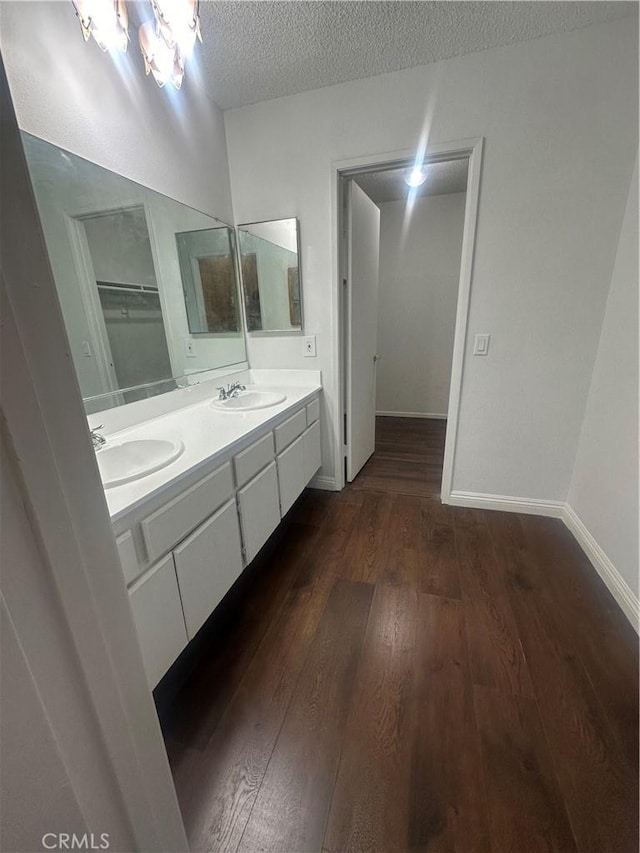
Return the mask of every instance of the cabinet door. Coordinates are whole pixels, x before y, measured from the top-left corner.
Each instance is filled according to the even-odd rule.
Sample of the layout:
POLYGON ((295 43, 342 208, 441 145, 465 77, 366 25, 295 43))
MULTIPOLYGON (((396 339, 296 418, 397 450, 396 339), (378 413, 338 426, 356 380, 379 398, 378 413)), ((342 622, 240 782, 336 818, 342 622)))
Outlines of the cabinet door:
POLYGON ((315 422, 319 417, 319 399, 316 398, 309 403, 306 407, 306 421, 308 426, 315 422))
POLYGON ((303 433, 304 446, 305 485, 309 482, 316 473, 320 467, 321 461, 320 422, 316 421, 303 433))
POLYGON ((251 562, 262 546, 280 522, 280 514, 278 494, 278 481, 275 462, 271 462, 265 469, 238 492, 238 501, 240 512, 242 531, 247 563, 251 562))
POLYGON ((215 471, 208 475, 142 521, 141 528, 149 560, 154 560, 168 551, 233 495, 233 480, 230 462, 226 463, 215 471))
POLYGON ((174 550, 175 564, 188 636, 192 639, 240 574, 243 568, 240 535, 236 504, 232 499, 174 550))
POLYGON ((276 451, 280 453, 303 432, 307 425, 306 414, 306 410, 303 408, 285 421, 285 422, 275 428, 275 439, 276 451))
POLYGON ((274 459, 275 453, 273 432, 270 433, 252 444, 252 445, 234 457, 234 464, 236 475, 236 482, 238 487, 241 487, 257 474, 274 459))
POLYGON ((304 443, 304 435, 300 435, 286 450, 279 454, 277 458, 281 513, 283 517, 291 507, 306 485, 305 472, 304 443))
POLYGON ((128 530, 116 539, 117 548, 122 568, 126 583, 131 584, 141 572, 138 562, 135 546, 133 539, 132 532, 128 530))
POLYGON ((187 645, 187 636, 172 554, 170 554, 153 567, 129 589, 130 602, 142 652, 143 659, 149 683, 153 689, 182 650, 187 645))

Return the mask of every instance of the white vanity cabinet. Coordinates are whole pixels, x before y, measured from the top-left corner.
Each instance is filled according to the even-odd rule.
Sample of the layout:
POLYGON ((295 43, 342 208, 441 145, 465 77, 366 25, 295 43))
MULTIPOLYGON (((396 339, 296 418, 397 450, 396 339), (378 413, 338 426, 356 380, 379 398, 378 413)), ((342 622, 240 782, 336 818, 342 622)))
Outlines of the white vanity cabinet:
POLYGON ((321 463, 320 426, 318 419, 319 413, 319 402, 316 398, 308 406, 286 421, 280 428, 276 429, 276 446, 278 450, 277 462, 281 513, 283 518, 287 513, 319 468, 321 463))
POLYGON ((142 521, 141 528, 149 560, 153 560, 165 553, 205 519, 225 501, 233 495, 234 489, 230 463, 226 463, 142 521))
POLYGON ((173 554, 188 637, 192 639, 243 570, 242 549, 235 500, 231 500, 199 527, 174 550, 173 554))
POLYGON ((278 480, 275 462, 272 461, 264 470, 238 491, 238 502, 246 560, 249 564, 278 525, 281 519, 279 503, 278 480))
POLYGON ((277 457, 278 476, 280 499, 280 508, 283 518, 302 492, 306 484, 304 454, 304 435, 300 435, 282 452, 277 457))
POLYGON ((169 554, 147 572, 129 588, 129 596, 134 620, 137 629, 143 660, 151 689, 155 686, 187 644, 188 640, 172 554, 169 554))
POLYGON ((241 573, 245 565, 253 560, 320 466, 319 400, 315 397, 234 454, 218 460, 216 468, 163 504, 157 497, 148 507, 147 515, 140 511, 132 526, 119 534, 116 541, 125 577, 129 587, 130 601, 150 685, 154 687, 187 644, 196 634, 241 573))
POLYGON ((321 465, 321 451, 320 424, 317 420, 303 433, 304 447, 304 469, 305 485, 310 481, 317 472, 321 465))

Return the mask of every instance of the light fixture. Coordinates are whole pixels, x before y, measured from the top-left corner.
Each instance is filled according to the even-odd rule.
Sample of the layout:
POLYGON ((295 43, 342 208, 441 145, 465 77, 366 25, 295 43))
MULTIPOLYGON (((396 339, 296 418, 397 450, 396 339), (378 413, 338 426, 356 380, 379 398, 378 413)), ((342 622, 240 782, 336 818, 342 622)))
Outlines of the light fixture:
POLYGON ((411 188, 416 188, 422 185, 426 181, 427 175, 425 168, 421 165, 415 165, 406 171, 404 177, 405 183, 411 188))
POLYGON ((159 87, 163 87, 170 80, 176 89, 180 89, 184 74, 184 67, 179 54, 175 49, 168 46, 163 38, 157 34, 155 22, 147 21, 140 26, 138 33, 140 47, 144 61, 146 74, 151 73, 159 87))
POLYGON ((191 56, 197 38, 202 42, 198 10, 198 0, 151 0, 157 27, 158 34, 162 36, 167 46, 178 50, 183 62, 191 56))
POLYGON ((123 0, 73 0, 85 42, 92 36, 104 52, 116 48, 125 53, 129 37, 128 32, 128 14, 123 0))
MULTIPOLYGON (((196 40, 202 41, 199 16, 199 0, 150 0, 154 17, 140 25, 138 32, 139 45, 143 56, 146 75, 152 74, 158 86, 163 87, 169 80, 176 89, 180 89, 183 80, 186 60, 192 55, 196 40)), ((122 51, 126 51, 128 38, 128 18, 124 0, 72 0, 78 16, 85 41, 92 35, 104 51, 117 47, 122 51)))

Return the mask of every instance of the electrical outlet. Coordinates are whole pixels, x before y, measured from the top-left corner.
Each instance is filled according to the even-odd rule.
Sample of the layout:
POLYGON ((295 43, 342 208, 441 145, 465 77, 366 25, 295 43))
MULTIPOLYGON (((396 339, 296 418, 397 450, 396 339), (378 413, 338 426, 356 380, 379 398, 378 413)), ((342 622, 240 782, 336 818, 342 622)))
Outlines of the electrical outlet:
POLYGON ((317 353, 316 348, 316 336, 308 336, 304 338, 304 357, 316 357, 317 353))
POLYGON ((185 339, 185 354, 187 358, 195 358, 196 356, 194 347, 194 343, 192 339, 185 339))

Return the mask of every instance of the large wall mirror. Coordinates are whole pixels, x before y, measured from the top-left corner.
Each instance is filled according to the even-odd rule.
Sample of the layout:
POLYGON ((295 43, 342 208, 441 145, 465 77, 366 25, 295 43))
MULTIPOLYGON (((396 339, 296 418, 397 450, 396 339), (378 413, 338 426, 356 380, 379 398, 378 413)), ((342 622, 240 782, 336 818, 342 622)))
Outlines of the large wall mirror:
POLYGON ((233 229, 213 218, 33 136, 21 134, 73 358, 87 412, 95 412, 171 390, 194 379, 199 372, 246 363, 245 341, 240 316, 240 296, 233 229))
POLYGON ((302 333, 303 327, 302 292, 299 245, 299 224, 296 218, 241 224, 238 228, 247 329, 248 333, 302 333))

